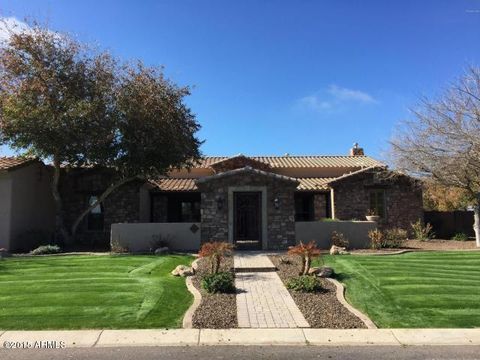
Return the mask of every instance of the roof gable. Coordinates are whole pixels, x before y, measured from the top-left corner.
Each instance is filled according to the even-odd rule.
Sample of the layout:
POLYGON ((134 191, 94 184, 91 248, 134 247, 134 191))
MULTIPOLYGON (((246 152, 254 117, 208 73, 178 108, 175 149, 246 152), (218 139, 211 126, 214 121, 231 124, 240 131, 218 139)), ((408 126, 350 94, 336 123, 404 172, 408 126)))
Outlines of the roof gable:
POLYGON ((218 161, 211 164, 210 167, 217 173, 233 170, 241 168, 249 167, 267 171, 271 168, 269 164, 246 156, 240 153, 239 155, 224 159, 218 161))
POLYGON ((219 173, 209 176, 197 179, 195 180, 196 185, 227 177, 245 173, 251 173, 257 175, 273 178, 279 180, 298 184, 299 183, 297 179, 282 175, 253 168, 249 166, 245 166, 247 167, 240 168, 219 173))

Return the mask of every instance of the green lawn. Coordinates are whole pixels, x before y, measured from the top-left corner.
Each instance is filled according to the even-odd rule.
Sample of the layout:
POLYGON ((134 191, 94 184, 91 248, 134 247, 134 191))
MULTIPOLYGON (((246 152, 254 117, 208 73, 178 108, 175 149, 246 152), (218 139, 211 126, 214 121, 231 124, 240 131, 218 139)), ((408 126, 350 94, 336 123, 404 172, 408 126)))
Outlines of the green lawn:
POLYGON ((388 256, 327 256, 323 258, 326 264, 333 267, 339 278, 346 285, 346 298, 353 305, 369 315, 372 320, 380 327, 393 328, 397 327, 430 328, 480 327, 480 252, 422 252, 388 256))
POLYGON ((193 258, 188 256, 166 256, 162 257, 133 255, 119 256, 85 256, 59 256, 8 258, 0 262, 0 329, 71 329, 104 328, 157 328, 180 327, 184 313, 190 305, 193 299, 186 287, 184 278, 174 277, 169 274, 178 264, 190 264, 193 258))

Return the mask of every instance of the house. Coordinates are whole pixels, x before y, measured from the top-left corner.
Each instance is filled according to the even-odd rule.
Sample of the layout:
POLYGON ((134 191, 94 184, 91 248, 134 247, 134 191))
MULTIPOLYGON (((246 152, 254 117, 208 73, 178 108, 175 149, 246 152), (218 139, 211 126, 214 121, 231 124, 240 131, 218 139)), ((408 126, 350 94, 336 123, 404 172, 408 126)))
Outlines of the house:
MULTIPOLYGON (((413 179, 403 175, 395 175, 387 170, 385 164, 365 155, 363 149, 355 145, 347 156, 260 156, 204 157, 194 168, 173 170, 165 177, 144 182, 126 184, 94 209, 80 227, 78 236, 85 242, 108 244, 112 227, 111 239, 124 244, 129 248, 141 251, 156 246, 150 243, 156 238, 168 241, 174 249, 196 249, 205 241, 228 241, 243 249, 285 249, 300 239, 306 240, 326 231, 326 226, 347 226, 354 237, 361 227, 365 238, 367 230, 377 226, 409 228, 411 223, 423 217, 422 193, 420 188, 413 179), (368 211, 373 211, 381 217, 377 225, 364 220, 368 211), (332 225, 324 219, 346 220, 332 225)), ((65 176, 62 186, 62 193, 65 203, 66 221, 71 223, 81 210, 94 201, 108 184, 108 174, 89 169, 75 169, 65 176)))
POLYGON ((31 241, 48 241, 54 229, 55 211, 50 187, 51 181, 51 174, 48 168, 41 162, 35 159, 14 157, 0 157, 0 247, 13 251, 22 250, 28 250, 35 245, 31 241))

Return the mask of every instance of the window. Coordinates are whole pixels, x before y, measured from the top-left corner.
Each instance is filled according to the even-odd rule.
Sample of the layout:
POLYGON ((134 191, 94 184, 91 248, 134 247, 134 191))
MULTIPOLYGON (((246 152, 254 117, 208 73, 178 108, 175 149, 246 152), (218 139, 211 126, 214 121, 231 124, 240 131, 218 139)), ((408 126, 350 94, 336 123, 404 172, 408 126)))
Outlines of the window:
POLYGON ((201 217, 200 212, 200 193, 185 193, 183 194, 169 194, 167 198, 168 207, 167 214, 167 222, 199 222, 201 217))
POLYGON ((377 215, 383 218, 385 217, 385 191, 381 189, 377 190, 372 190, 370 193, 370 211, 374 211, 376 215, 377 215))
POLYGON ((314 221, 314 201, 313 194, 306 193, 306 194, 299 193, 295 195, 295 221, 314 221))
POLYGON ((200 221, 200 202, 196 201, 182 201, 181 204, 181 222, 196 222, 200 221))
MULTIPOLYGON (((104 227, 104 216, 103 205, 99 204, 93 208, 90 212, 87 218, 87 229, 90 231, 103 231, 104 227)), ((93 205, 98 199, 98 197, 93 195, 89 197, 88 202, 89 206, 93 205)))

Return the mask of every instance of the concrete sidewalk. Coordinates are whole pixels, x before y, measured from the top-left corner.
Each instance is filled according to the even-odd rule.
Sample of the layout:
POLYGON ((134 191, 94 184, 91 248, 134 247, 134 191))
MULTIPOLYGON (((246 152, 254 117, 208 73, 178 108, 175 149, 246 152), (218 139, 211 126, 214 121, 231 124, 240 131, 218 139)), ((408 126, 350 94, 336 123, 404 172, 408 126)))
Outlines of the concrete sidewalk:
POLYGON ((94 330, 50 331, 10 331, 0 332, 0 342, 3 348, 34 347, 36 342, 63 342, 66 348, 83 347, 153 346, 188 346, 211 345, 298 345, 339 346, 387 345, 392 346, 435 345, 480 345, 480 329, 356 329, 344 330, 322 329, 226 329, 222 330, 208 329, 138 330, 94 330))

